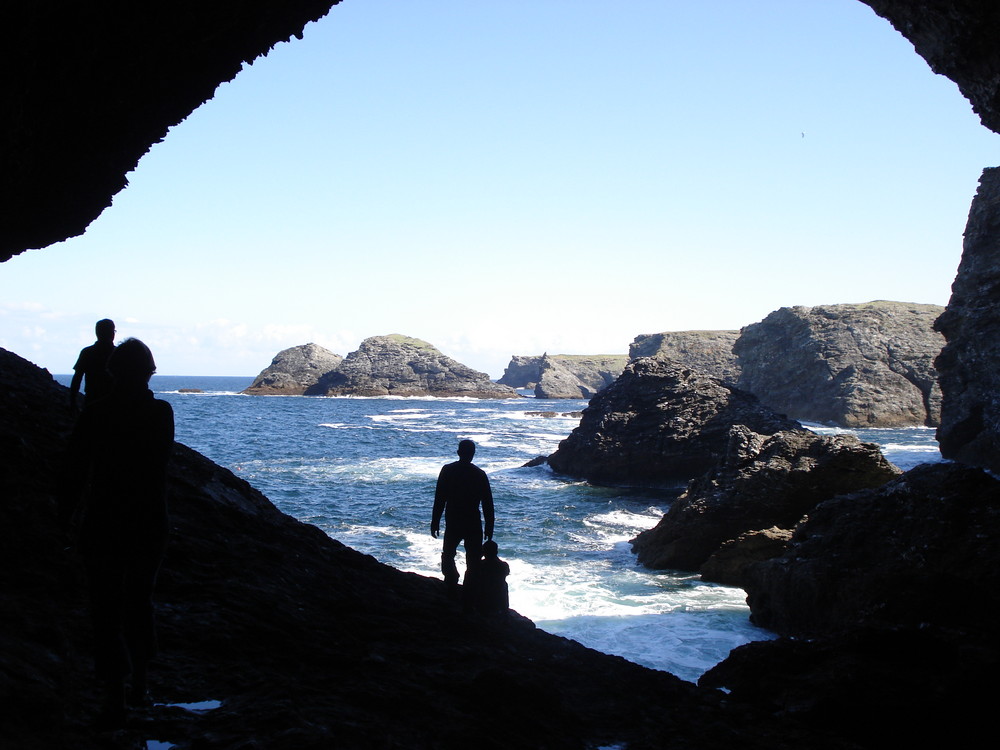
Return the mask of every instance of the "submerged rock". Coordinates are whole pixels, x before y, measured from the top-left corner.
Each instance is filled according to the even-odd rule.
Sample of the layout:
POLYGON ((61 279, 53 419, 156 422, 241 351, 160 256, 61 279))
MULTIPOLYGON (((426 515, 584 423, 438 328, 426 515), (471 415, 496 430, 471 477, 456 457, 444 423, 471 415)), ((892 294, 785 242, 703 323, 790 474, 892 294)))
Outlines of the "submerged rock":
POLYGON ((771 556, 782 553, 783 547, 760 543, 780 537, 780 531, 763 538, 745 535, 774 527, 790 530, 819 503, 839 494, 880 486, 902 473, 885 459, 877 445, 864 443, 851 435, 821 436, 805 430, 787 430, 768 436, 754 433, 741 424, 730 428, 730 443, 726 458, 704 476, 693 480, 656 526, 639 534, 631 543, 640 563, 652 568, 668 568, 697 571, 715 554, 723 557, 713 562, 717 577, 724 558, 730 557, 729 567, 723 574, 727 582, 742 585, 742 565, 734 566, 732 556, 747 553, 751 543, 758 548, 744 563, 761 558, 761 550, 771 550, 771 556))
POLYGON ((595 396, 583 413, 580 425, 564 440, 549 458, 549 464, 556 472, 597 482, 633 486, 680 486, 709 470, 724 456, 729 448, 729 429, 734 424, 745 425, 754 432, 768 434, 798 427, 797 423, 775 414, 760 404, 754 396, 700 372, 667 360, 644 358, 629 364, 615 383, 595 396))
POLYGON ((515 389, 491 381, 486 373, 479 372, 443 354, 430 344, 422 340, 397 334, 385 336, 375 336, 364 340, 357 351, 351 352, 335 370, 326 374, 313 386, 306 390, 306 395, 405 396, 465 397, 484 398, 519 398, 515 389))
POLYGON ((739 366, 737 358, 733 351, 733 345, 741 333, 738 331, 693 330, 638 335, 630 346, 630 358, 633 360, 644 357, 657 357, 671 359, 685 366, 702 371, 725 382, 736 384, 739 376, 739 366))
POLYGON ((764 320, 744 328, 734 347, 740 366, 738 386, 755 394, 767 406, 796 419, 854 427, 891 427, 938 424, 941 396, 933 363, 945 340, 932 326, 943 310, 940 306, 884 301, 866 303, 782 308, 768 315, 764 320))
POLYGON ((310 388, 316 385, 320 378, 338 367, 344 358, 340 355, 313 343, 309 343, 283 350, 274 357, 270 365, 261 372, 244 392, 250 395, 302 395, 310 388))

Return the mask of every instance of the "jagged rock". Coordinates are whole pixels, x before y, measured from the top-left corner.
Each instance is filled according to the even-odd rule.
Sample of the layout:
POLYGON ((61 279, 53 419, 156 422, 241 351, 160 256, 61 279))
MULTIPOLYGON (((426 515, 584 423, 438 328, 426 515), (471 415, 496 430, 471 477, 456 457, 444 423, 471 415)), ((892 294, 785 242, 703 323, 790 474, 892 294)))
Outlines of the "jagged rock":
POLYGON ((1 747, 21 750, 78 749, 141 745, 150 737, 179 748, 339 748, 462 747, 489 726, 489 748, 659 747, 677 743, 709 749, 801 747, 799 733, 770 718, 727 709, 718 692, 699 689, 666 673, 646 669, 539 630, 516 614, 505 625, 466 616, 441 581, 395 570, 278 511, 265 497, 228 471, 178 443, 168 472, 172 535, 155 597, 161 649, 151 666, 150 689, 158 704, 221 700, 221 707, 202 713, 161 705, 114 742, 89 726, 99 707, 100 690, 92 674, 90 632, 84 576, 57 523, 54 497, 62 454, 73 419, 67 392, 44 371, 0 349, 0 644, 1 747))
POLYGON ((243 393, 251 395, 302 395, 318 382, 320 378, 338 367, 344 358, 340 355, 313 343, 309 343, 282 350, 272 360, 271 364, 261 372, 243 393))
POLYGON ((735 424, 746 425, 755 432, 769 434, 799 427, 797 423, 779 416, 759 404, 754 396, 700 372, 666 360, 643 358, 629 364, 615 383, 595 396, 584 411, 580 424, 549 458, 549 464, 557 472, 597 482, 635 486, 680 486, 714 466, 729 450, 729 428, 735 424))
POLYGON ((808 519, 796 528, 791 545, 783 556, 748 568, 746 588, 754 622, 780 633, 797 636, 831 634, 860 625, 883 626, 934 624, 995 635, 995 612, 1000 611, 1000 482, 980 470, 955 464, 924 464, 879 488, 835 497, 811 510, 808 519))
POLYGON ((700 569, 702 580, 740 587, 743 585, 744 570, 749 564, 773 558, 783 553, 792 536, 792 531, 772 526, 771 528, 749 531, 723 543, 705 562, 700 569))
POLYGON ((730 428, 730 443, 726 458, 705 475, 693 480, 656 526, 639 534, 631 543, 640 563, 652 568, 670 568, 696 571, 727 542, 745 533, 775 526, 781 529, 792 529, 817 504, 839 494, 883 485, 902 473, 884 458, 878 446, 861 442, 853 435, 820 436, 806 430, 785 430, 769 436, 756 434, 741 424, 730 428))
POLYGON ((611 383, 620 375, 629 359, 623 355, 543 355, 535 357, 514 355, 499 382, 515 388, 533 388, 536 398, 554 399, 558 398, 587 399, 611 383))
POLYGON ((674 360, 683 365, 703 371, 712 376, 736 385, 739 374, 739 365, 732 346, 740 335, 740 331, 709 331, 697 330, 643 334, 636 337, 630 347, 629 355, 632 360, 644 357, 662 357, 674 360))
POLYGON ((962 258, 947 309, 938 319, 937 327, 948 341, 936 362, 944 395, 941 424, 937 432, 943 457, 1000 472, 1000 312, 997 302, 1000 297, 1000 168, 984 170, 968 219, 962 258))
POLYGON ((935 305, 881 301, 858 304, 782 308, 768 315, 763 321, 744 328, 733 349, 740 361, 739 386, 754 393, 764 404, 795 419, 855 427, 890 427, 937 424, 940 414, 940 394, 933 362, 945 340, 933 330, 933 322, 944 309, 935 305))
POLYGON ((487 374, 472 369, 444 355, 430 344, 422 340, 397 334, 375 336, 364 340, 357 351, 351 352, 335 370, 324 375, 317 383, 306 390, 306 395, 405 396, 467 397, 484 398, 517 398, 518 394, 510 387, 492 382, 487 374))

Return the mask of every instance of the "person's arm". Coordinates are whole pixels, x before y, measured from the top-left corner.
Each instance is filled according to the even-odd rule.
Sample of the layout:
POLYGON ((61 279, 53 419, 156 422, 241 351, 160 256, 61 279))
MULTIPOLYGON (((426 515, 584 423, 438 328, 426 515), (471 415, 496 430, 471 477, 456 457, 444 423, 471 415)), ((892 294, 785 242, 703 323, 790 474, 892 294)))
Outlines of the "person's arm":
POLYGON ((440 520, 446 503, 445 492, 445 467, 442 467, 436 485, 431 524, 431 535, 437 539, 440 529, 440 520))
POLYGON ((484 539, 491 540, 494 533, 495 515, 493 498, 490 483, 487 475, 483 472, 482 477, 483 481, 482 496, 482 506, 484 518, 484 539))

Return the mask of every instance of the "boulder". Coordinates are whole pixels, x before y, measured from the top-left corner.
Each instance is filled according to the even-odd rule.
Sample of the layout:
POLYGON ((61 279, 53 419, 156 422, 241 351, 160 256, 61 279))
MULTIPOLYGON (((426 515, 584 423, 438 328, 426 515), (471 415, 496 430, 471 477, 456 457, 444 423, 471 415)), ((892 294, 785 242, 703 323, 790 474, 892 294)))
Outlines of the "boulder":
POLYGON ((549 464, 556 472, 600 483, 639 486, 679 487, 713 467, 729 450, 729 428, 735 424, 746 425, 751 431, 766 435, 799 427, 797 423, 775 414, 760 404, 755 397, 704 373, 667 360, 644 358, 630 363, 616 382, 596 395, 584 411, 580 423, 549 458, 549 464))
POLYGON ((738 383, 739 367, 736 356, 733 352, 733 345, 741 333, 737 331, 714 331, 694 330, 637 335, 630 347, 629 355, 632 360, 644 357, 658 357, 671 359, 690 368, 701 370, 712 376, 733 384, 738 383))
POLYGON ((515 388, 533 388, 536 398, 557 399, 588 399, 615 380, 620 375, 629 359, 624 355, 543 355, 535 357, 514 355, 499 382, 515 388))
MULTIPOLYGON (((852 435, 821 436, 802 429, 782 431, 769 436, 756 434, 741 424, 730 428, 728 451, 724 459, 708 473, 692 481, 656 526, 639 534, 631 543, 640 563, 652 568, 668 568, 697 571, 727 543, 747 533, 769 528, 792 529, 817 504, 839 494, 882 485, 902 473, 884 458, 878 446, 861 442, 852 435)), ((742 583, 738 570, 727 573, 729 581, 742 583)))
POLYGON ((941 423, 937 433, 943 457, 1000 472, 1000 312, 997 302, 1000 291, 1000 167, 984 171, 968 217, 962 258, 947 309, 937 321, 936 327, 948 340, 936 363, 944 396, 941 423))
POLYGON ((422 340, 397 334, 371 337, 363 341, 358 350, 351 352, 335 370, 324 375, 317 383, 306 390, 306 395, 405 396, 465 397, 484 398, 518 398, 515 389, 491 381, 486 373, 479 372, 444 355, 433 346, 422 340))
POLYGON ((745 532, 736 537, 723 543, 699 569, 703 580, 742 588, 744 571, 748 565, 775 557, 783 553, 792 536, 792 531, 774 526, 770 528, 745 532))
POLYGON ((764 404, 795 419, 853 427, 893 427, 938 424, 941 397, 933 362, 945 341, 932 325, 944 309, 935 305, 882 301, 868 303, 782 308, 768 315, 763 321, 744 328, 733 349, 741 364, 738 386, 755 394, 764 404))
POLYGON ((785 555, 747 568, 745 585, 754 622, 785 635, 806 637, 834 634, 860 626, 937 625, 992 638, 996 631, 995 613, 1000 611, 1000 482, 979 469, 944 463, 920 465, 879 488, 834 497, 816 506, 796 529, 785 555))
POLYGON ((250 395, 302 395, 317 383, 322 376, 336 369, 345 358, 313 343, 308 343, 283 350, 274 357, 270 365, 261 372, 243 393, 250 395))

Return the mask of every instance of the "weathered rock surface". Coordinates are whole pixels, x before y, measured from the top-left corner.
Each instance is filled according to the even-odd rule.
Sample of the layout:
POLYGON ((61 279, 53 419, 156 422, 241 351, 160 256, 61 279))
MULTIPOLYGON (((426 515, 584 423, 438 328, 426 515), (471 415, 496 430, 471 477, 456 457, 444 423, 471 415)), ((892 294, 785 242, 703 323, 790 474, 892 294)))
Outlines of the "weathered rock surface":
MULTIPOLYGON (((902 473, 884 458, 878 446, 861 442, 852 435, 820 436, 803 429, 782 431, 769 436, 754 433, 740 423, 730 428, 728 452, 718 465, 703 476, 693 480, 656 526, 639 534, 631 543, 640 563, 652 568, 669 568, 697 571, 726 544, 747 533, 775 527, 790 530, 819 503, 839 494, 880 486, 902 473)), ((739 569, 726 574, 731 582, 743 585, 739 569)))
POLYGON ((114 740, 89 728, 98 707, 98 688, 92 675, 85 583, 77 560, 57 527, 54 494, 63 449, 72 421, 67 392, 44 371, 0 349, 0 644, 0 699, 4 707, 0 746, 19 749, 143 747, 149 738, 180 748, 247 749, 465 747, 488 726, 487 748, 582 748, 599 746, 745 748, 850 747, 838 738, 804 737, 795 725, 727 706, 721 695, 540 631, 516 614, 507 625, 466 617, 440 581, 394 570, 283 514, 245 482, 186 447, 176 444, 169 479, 172 536, 156 595, 161 650, 151 667, 151 691, 158 704, 221 700, 221 707, 201 713, 160 705, 114 740))
POLYGON ((430 344, 422 340, 397 334, 375 336, 364 340, 357 351, 351 352, 335 370, 325 375, 313 386, 306 390, 306 395, 405 396, 470 397, 481 398, 518 398, 516 391, 508 386, 492 382, 487 374, 475 370, 444 355, 430 344))
POLYGON ((536 398, 554 399, 558 398, 589 399, 600 390, 613 382, 620 375, 629 358, 624 355, 554 355, 544 354, 536 357, 514 355, 499 382, 515 388, 533 388, 536 398))
POLYGON ((940 416, 940 392, 933 363, 945 340, 933 328, 934 320, 944 311, 940 306, 883 301, 859 304, 780 308, 758 323, 745 327, 733 348, 740 361, 739 387, 756 394, 763 404, 796 419, 854 427, 890 427, 937 424, 940 416))
POLYGON ((962 258, 947 309, 936 322, 948 342, 936 361, 944 397, 941 423, 937 435, 943 457, 1000 472, 1000 292, 1000 167, 984 170, 968 219, 962 258))
POLYGON ((700 370, 723 381, 736 384, 739 376, 739 367, 737 358, 733 351, 733 345, 741 333, 737 331, 706 331, 698 330, 642 334, 636 337, 630 347, 630 356, 632 360, 644 357, 662 357, 671 359, 685 366, 700 370))
POLYGON ((270 365, 261 372, 244 392, 250 395, 302 395, 310 388, 316 385, 322 376, 336 369, 345 358, 313 343, 309 343, 283 350, 274 357, 270 365))
POLYGON ((635 486, 679 486, 711 469, 728 452, 730 427, 735 424, 745 425, 754 432, 768 434, 800 427, 797 423, 779 416, 759 404, 754 396, 700 372, 667 360, 644 358, 630 363, 615 383, 595 396, 584 411, 580 424, 549 458, 549 464, 557 472, 597 482, 635 486))

